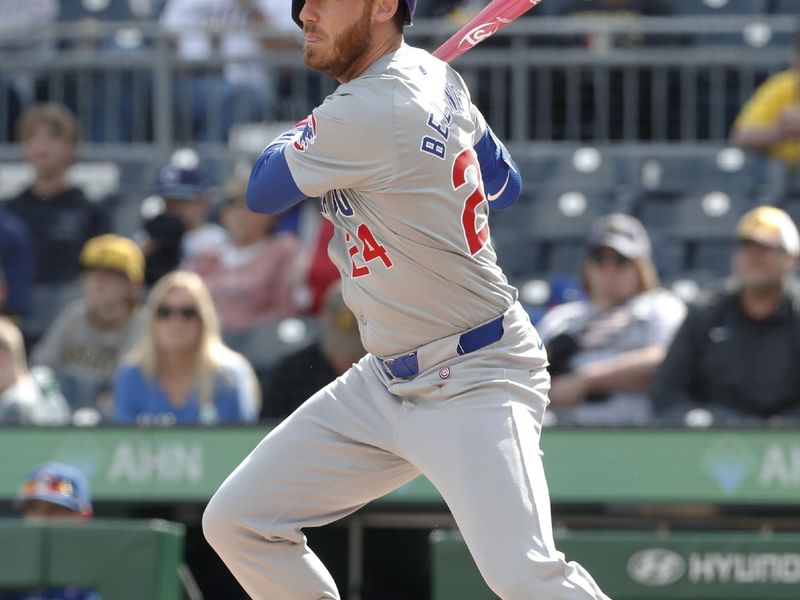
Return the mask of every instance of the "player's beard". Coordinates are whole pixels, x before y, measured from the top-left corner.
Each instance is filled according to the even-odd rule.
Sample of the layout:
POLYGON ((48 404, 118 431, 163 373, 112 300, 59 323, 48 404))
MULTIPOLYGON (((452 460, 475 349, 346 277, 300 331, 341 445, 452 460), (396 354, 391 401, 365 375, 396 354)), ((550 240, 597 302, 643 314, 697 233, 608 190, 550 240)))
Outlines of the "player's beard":
MULTIPOLYGON (((346 72, 360 58, 367 52, 371 35, 371 12, 373 0, 368 0, 365 4, 364 11, 359 19, 331 41, 331 48, 327 56, 323 55, 319 49, 306 45, 304 49, 304 62, 310 68, 336 78, 346 72)), ((313 29, 305 29, 314 34, 313 29)))

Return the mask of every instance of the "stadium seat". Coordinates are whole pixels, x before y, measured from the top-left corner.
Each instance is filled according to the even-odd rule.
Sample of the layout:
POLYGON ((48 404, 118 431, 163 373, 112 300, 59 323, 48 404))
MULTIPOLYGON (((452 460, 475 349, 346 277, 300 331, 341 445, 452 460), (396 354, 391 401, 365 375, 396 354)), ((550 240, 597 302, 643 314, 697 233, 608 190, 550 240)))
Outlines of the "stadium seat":
POLYGON ((735 190, 743 194, 752 195, 754 200, 765 200, 777 192, 773 188, 773 164, 770 160, 758 155, 743 152, 737 148, 727 147, 714 151, 683 151, 677 155, 652 153, 640 160, 635 180, 631 184, 638 195, 645 197, 660 196, 675 196, 684 194, 700 186, 706 189, 718 188, 735 190))
POLYGON ((651 240, 653 252, 653 261, 660 276, 664 279, 677 276, 686 270, 686 245, 684 241, 662 234, 655 232, 651 232, 651 240))
POLYGON ((744 196, 738 196, 731 192, 716 189, 707 191, 696 191, 676 200, 669 223, 670 234, 680 239, 701 241, 730 239, 734 233, 739 219, 753 204, 751 200, 744 196))
POLYGON ((558 161, 552 174, 551 182, 553 187, 575 187, 584 189, 603 190, 612 190, 619 183, 621 178, 615 161, 610 157, 605 155, 602 150, 594 147, 584 147, 576 150, 567 156, 565 160, 558 161))
POLYGON ((719 277, 723 277, 730 273, 731 258, 735 248, 735 241, 732 232, 728 239, 703 242, 702 240, 690 245, 687 268, 689 272, 699 272, 708 273, 719 277))
POLYGON ((586 246, 585 239, 554 242, 547 245, 543 259, 544 271, 548 274, 575 274, 579 272, 586 253, 586 246))
POLYGON ((244 332, 228 333, 224 335, 225 342, 233 349, 247 357, 255 370, 260 375, 267 372, 286 355, 311 343, 317 336, 319 327, 317 321, 312 317, 291 317, 267 322, 244 332))
POLYGON ((531 234, 522 230, 491 226, 491 238, 492 244, 497 254, 498 263, 508 277, 514 278, 536 273, 541 262, 541 246, 536 242, 531 234))
POLYGON ((537 198, 531 205, 526 214, 520 216, 520 223, 526 220, 525 227, 538 241, 560 241, 585 239, 595 219, 610 210, 610 196, 602 192, 589 189, 569 188, 561 191, 554 191, 545 197, 537 198))

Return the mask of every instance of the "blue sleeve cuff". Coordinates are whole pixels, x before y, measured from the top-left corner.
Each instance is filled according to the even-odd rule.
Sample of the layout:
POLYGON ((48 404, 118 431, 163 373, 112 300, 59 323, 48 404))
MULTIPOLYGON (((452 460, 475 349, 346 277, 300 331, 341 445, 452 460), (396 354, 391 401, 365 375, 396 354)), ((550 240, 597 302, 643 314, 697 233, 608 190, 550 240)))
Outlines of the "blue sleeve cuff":
POLYGON ((276 214, 284 212, 302 201, 306 196, 298 187, 294 180, 286 159, 285 152, 287 146, 296 131, 292 130, 281 136, 268 147, 256 162, 251 172, 247 192, 247 205, 251 211, 264 214, 276 214))
POLYGON ((522 179, 518 168, 505 147, 494 135, 488 126, 486 132, 474 147, 477 154, 486 193, 490 208, 494 211, 503 210, 513 205, 519 197, 522 187, 522 179))

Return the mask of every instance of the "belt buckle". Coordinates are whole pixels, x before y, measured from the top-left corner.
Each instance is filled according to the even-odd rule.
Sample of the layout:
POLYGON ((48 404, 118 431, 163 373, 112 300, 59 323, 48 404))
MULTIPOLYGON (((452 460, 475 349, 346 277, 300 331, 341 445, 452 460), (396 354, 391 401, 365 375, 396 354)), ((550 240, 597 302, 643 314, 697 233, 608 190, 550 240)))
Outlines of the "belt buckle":
POLYGON ((381 364, 385 372, 389 377, 390 381, 395 381, 393 380, 400 379, 394 373, 391 369, 391 365, 398 359, 396 357, 391 359, 381 359, 381 364))

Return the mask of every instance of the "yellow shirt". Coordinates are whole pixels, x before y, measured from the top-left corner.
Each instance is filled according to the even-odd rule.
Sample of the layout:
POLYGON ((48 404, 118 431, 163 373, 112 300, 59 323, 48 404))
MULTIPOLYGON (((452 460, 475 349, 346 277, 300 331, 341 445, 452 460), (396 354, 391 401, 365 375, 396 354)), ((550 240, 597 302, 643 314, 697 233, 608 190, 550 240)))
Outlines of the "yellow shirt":
MULTIPOLYGON (((800 104, 800 76, 793 68, 771 76, 757 89, 741 111, 734 125, 735 129, 773 125, 777 122, 783 110, 793 104, 800 104)), ((771 156, 782 159, 792 166, 800 162, 800 139, 786 141, 775 145, 768 151, 771 156)))

